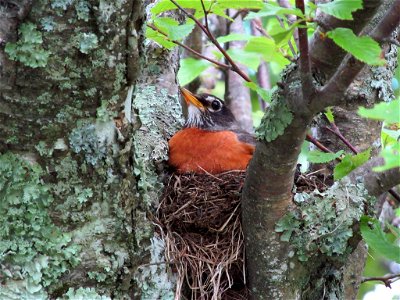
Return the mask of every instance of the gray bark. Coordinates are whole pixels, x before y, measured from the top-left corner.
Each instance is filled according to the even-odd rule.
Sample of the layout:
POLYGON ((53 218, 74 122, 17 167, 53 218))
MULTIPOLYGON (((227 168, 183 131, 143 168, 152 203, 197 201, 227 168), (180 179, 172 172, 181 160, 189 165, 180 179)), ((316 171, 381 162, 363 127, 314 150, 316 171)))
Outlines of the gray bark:
POLYGON ((0 37, 3 45, 0 51, 0 156, 3 168, 0 169, 0 246, 1 281, 0 299, 31 299, 66 298, 79 295, 85 299, 96 299, 101 296, 118 299, 129 299, 138 297, 144 299, 173 298, 174 286, 163 264, 163 243, 154 233, 153 225, 147 217, 157 202, 162 185, 159 175, 167 158, 167 141, 180 123, 180 108, 175 77, 178 60, 177 50, 167 51, 144 39, 145 8, 150 2, 128 0, 113 2, 92 0, 71 2, 53 1, 0 1, 0 37), (47 51, 49 59, 44 59, 44 66, 32 67, 35 58, 24 52, 23 47, 34 47, 28 51, 35 56, 47 51), (16 46, 14 61, 4 47, 8 42, 16 46), (31 43, 29 37, 42 36, 42 42, 31 43), (28 23, 27 33, 17 32, 28 23), (15 173, 24 169, 27 173, 15 173))

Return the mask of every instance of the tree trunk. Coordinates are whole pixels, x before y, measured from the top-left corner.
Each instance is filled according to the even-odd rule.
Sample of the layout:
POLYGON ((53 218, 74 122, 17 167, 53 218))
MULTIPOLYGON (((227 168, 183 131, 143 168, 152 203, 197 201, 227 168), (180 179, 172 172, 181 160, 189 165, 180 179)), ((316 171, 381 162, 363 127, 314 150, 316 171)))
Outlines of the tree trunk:
POLYGON ((42 299, 72 296, 94 299, 100 295, 117 299, 140 298, 144 299, 173 298, 174 282, 167 273, 163 257, 163 243, 154 233, 154 226, 148 218, 157 202, 162 185, 160 176, 167 153, 167 140, 180 125, 181 114, 175 78, 178 61, 177 51, 166 51, 144 39, 145 8, 151 2, 126 0, 115 2, 92 0, 74 1, 0 1, 0 37, 3 45, 0 51, 1 76, 0 83, 0 262, 2 266, 0 299, 42 299))

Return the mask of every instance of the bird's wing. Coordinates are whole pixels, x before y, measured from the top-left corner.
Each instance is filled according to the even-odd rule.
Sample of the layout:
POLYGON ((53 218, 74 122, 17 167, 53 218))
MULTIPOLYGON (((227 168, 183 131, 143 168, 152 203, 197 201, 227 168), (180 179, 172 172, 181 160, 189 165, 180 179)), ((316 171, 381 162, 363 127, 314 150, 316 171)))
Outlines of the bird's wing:
POLYGON ((250 144, 254 146, 256 145, 256 140, 254 136, 246 131, 239 129, 233 131, 237 134, 239 141, 244 142, 250 144))

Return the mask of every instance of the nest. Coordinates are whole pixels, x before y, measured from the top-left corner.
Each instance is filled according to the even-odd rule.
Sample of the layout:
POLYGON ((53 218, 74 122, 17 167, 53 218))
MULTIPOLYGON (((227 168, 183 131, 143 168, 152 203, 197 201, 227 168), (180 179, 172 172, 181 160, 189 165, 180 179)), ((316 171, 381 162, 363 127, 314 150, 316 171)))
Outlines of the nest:
POLYGON ((172 175, 167 182, 163 198, 157 211, 157 220, 161 227, 166 246, 166 260, 174 263, 177 275, 176 299, 187 297, 194 299, 246 299, 244 255, 243 248, 243 236, 240 219, 240 193, 244 182, 245 172, 231 171, 217 175, 201 174, 190 174, 172 175), (190 293, 184 293, 185 287, 190 293))
MULTIPOLYGON (((177 285, 175 299, 247 299, 246 279, 245 274, 244 241, 240 218, 241 217, 240 194, 244 183, 245 171, 231 171, 217 175, 205 174, 174 174, 170 176, 165 184, 165 191, 156 214, 156 219, 166 246, 166 259, 174 265, 173 271, 177 273, 177 285)), ((314 172, 309 176, 302 174, 296 176, 296 185, 303 191, 318 189, 322 190, 326 188, 325 179, 314 172)))

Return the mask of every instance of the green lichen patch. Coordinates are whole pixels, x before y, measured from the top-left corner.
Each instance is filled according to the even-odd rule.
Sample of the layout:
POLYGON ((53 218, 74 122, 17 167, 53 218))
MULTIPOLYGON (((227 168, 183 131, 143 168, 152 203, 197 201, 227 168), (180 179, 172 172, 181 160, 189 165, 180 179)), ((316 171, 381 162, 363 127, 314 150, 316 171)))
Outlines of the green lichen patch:
POLYGON ((137 185, 145 203, 149 205, 157 199, 162 187, 157 174, 157 167, 162 165, 162 163, 168 159, 168 146, 166 140, 170 138, 180 127, 181 113, 180 101, 175 97, 169 96, 166 90, 159 90, 158 92, 154 86, 142 86, 136 94, 133 105, 138 117, 137 122, 141 122, 141 127, 136 131, 133 138, 134 156, 135 165, 134 172, 138 179, 137 185))
POLYGON ((42 169, 36 165, 31 165, 17 156, 10 154, 2 154, 0 158, 0 262, 1 266, 0 275, 3 281, 0 291, 0 299, 46 299, 46 292, 44 288, 56 282, 61 275, 79 263, 77 256, 80 247, 71 244, 71 236, 61 231, 58 227, 54 225, 47 211, 53 201, 49 187, 41 181, 42 169))
POLYGON ((88 300, 86 299, 95 300, 111 300, 111 298, 107 296, 101 295, 98 294, 94 288, 77 288, 79 289, 70 288, 61 298, 57 298, 57 300, 88 300))
POLYGON ((310 194, 304 193, 296 194, 294 200, 298 203, 298 207, 287 214, 276 223, 276 232, 282 233, 281 240, 289 242, 295 248, 299 261, 307 261, 310 257, 322 254, 333 258, 341 256, 342 258, 351 252, 347 242, 353 235, 353 231, 352 226, 365 212, 366 203, 370 203, 371 199, 362 185, 355 185, 343 180, 334 184, 330 189, 323 193, 316 191, 310 194))
POLYGON ((293 116, 291 112, 286 104, 283 100, 279 98, 275 98, 267 112, 264 115, 259 126, 256 130, 256 135, 258 139, 263 140, 270 142, 274 140, 279 136, 283 134, 286 127, 292 122, 293 116))
POLYGON ((41 67, 46 67, 48 59, 50 55, 50 51, 45 50, 42 46, 43 41, 42 38, 42 33, 38 31, 36 25, 32 23, 22 23, 18 31, 19 33, 19 40, 15 43, 10 42, 6 44, 5 51, 9 56, 13 60, 18 61, 27 66, 34 68, 41 67))

